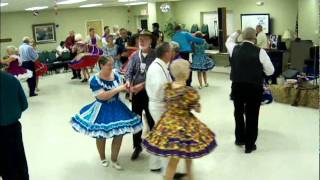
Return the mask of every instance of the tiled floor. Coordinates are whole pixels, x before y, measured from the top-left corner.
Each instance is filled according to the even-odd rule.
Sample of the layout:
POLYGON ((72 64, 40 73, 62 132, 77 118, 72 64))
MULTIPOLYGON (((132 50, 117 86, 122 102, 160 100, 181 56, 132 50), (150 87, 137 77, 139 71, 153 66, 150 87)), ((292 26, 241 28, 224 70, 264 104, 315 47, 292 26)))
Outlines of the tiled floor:
MULTIPOLYGON (((210 87, 200 90, 203 111, 197 116, 217 133, 218 147, 214 152, 203 158, 194 161, 194 168, 195 180, 319 180, 319 114, 317 110, 274 103, 261 107, 259 138, 257 144, 258 150, 250 155, 244 154, 243 149, 234 146, 234 134, 233 105, 229 99, 230 83, 228 75, 216 73, 209 73, 210 87)), ((129 161, 132 151, 132 135, 126 135, 123 142, 119 159, 125 170, 120 172, 113 169, 100 166, 94 139, 75 132, 69 124, 70 117, 83 106, 93 101, 89 87, 76 81, 70 81, 70 74, 60 74, 43 77, 40 81, 41 92, 38 97, 29 99, 29 108, 23 115, 21 121, 23 125, 23 133, 31 180, 162 180, 161 175, 148 172, 148 155, 145 151, 141 158, 135 162, 129 161)), ((107 154, 110 155, 110 140, 107 144, 107 154)))

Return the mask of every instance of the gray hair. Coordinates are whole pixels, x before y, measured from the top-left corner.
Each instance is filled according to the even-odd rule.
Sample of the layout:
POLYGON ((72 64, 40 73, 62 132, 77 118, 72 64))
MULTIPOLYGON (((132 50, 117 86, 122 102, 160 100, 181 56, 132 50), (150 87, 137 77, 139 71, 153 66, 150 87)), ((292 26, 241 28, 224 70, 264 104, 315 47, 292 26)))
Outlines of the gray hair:
POLYGON ((7 50, 11 50, 16 54, 18 50, 17 47, 13 46, 7 46, 6 50, 7 48, 7 50))
POLYGON ((23 42, 24 43, 29 44, 31 40, 30 37, 26 36, 25 37, 24 36, 22 40, 23 42))
POLYGON ((180 46, 177 42, 173 41, 171 41, 170 44, 173 50, 177 53, 181 52, 180 51, 180 46))
POLYGON ((79 33, 75 35, 75 41, 81 41, 82 39, 82 35, 79 33))
POLYGON ((190 74, 190 63, 186 60, 182 59, 178 59, 174 61, 173 61, 170 66, 170 71, 172 75, 175 79, 176 80, 187 80, 190 74))
POLYGON ((263 29, 263 26, 259 24, 256 26, 256 28, 263 29))
POLYGON ((255 41, 256 39, 256 30, 254 28, 248 27, 247 28, 246 27, 242 33, 242 34, 244 40, 255 41))
POLYGON ((166 42, 163 42, 163 43, 159 45, 156 49, 156 56, 159 58, 163 57, 165 53, 170 52, 171 48, 171 47, 170 43, 166 42))

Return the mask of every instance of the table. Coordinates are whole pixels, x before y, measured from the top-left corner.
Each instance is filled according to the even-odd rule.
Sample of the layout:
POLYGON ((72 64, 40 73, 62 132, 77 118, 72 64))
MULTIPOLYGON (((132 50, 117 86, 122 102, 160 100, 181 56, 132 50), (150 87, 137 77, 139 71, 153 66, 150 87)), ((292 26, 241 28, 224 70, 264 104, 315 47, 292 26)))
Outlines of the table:
POLYGON ((205 54, 206 54, 214 59, 216 63, 216 67, 217 66, 227 67, 230 66, 229 55, 228 53, 220 53, 219 50, 205 50, 205 54))
POLYGON ((209 55, 212 55, 219 54, 219 50, 205 50, 205 53, 209 55))

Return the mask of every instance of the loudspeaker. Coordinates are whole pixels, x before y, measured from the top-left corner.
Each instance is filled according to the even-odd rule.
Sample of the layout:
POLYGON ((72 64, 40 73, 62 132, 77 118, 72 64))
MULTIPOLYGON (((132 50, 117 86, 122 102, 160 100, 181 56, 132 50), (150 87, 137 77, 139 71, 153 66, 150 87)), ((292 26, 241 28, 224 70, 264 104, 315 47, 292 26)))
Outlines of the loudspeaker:
POLYGON ((270 40, 270 45, 271 49, 278 49, 281 42, 281 36, 279 35, 270 35, 269 42, 270 40))
POLYGON ((317 59, 318 61, 319 57, 319 46, 314 46, 310 48, 310 58, 313 59, 317 59))
POLYGON ((226 9, 225 7, 223 8, 218 8, 218 25, 219 33, 218 31, 219 37, 218 35, 219 43, 219 51, 222 53, 227 52, 227 50, 225 46, 225 44, 227 36, 227 32, 226 15, 226 9))

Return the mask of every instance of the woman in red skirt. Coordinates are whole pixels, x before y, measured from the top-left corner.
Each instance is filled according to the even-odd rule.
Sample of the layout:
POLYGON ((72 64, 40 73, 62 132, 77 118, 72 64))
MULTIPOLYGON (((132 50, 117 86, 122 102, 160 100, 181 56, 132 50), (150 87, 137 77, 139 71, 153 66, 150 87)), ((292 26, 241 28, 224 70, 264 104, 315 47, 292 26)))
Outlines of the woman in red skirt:
POLYGON ((44 64, 40 62, 39 58, 38 60, 35 61, 36 78, 36 91, 40 91, 39 87, 38 89, 39 80, 39 76, 42 76, 48 72, 48 68, 47 65, 44 64))

